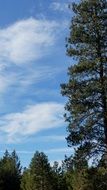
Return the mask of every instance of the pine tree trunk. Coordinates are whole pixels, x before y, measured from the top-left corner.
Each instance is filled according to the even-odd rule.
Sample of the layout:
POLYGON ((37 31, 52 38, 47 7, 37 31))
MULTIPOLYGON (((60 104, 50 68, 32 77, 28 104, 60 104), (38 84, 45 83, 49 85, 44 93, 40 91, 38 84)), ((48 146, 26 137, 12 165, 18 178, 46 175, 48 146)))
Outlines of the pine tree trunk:
POLYGON ((103 115, 104 128, 105 138, 105 143, 107 147, 107 109, 106 94, 105 88, 104 73, 103 65, 101 62, 100 67, 100 75, 102 90, 101 94, 102 98, 102 101, 103 115))
POLYGON ((100 76, 101 82, 102 90, 101 94, 102 92, 102 99, 103 111, 104 125, 105 140, 106 147, 107 145, 107 109, 106 94, 105 90, 104 75, 103 69, 103 65, 101 62, 100 69, 100 76))
POLYGON ((98 54, 97 52, 98 56, 98 57, 100 61, 100 74, 101 88, 102 88, 101 91, 101 98, 102 102, 103 116, 104 129, 105 139, 106 151, 107 149, 107 103, 106 96, 106 92, 105 87, 106 89, 105 85, 104 72, 103 60, 101 50, 101 43, 100 42, 101 38, 99 34, 99 31, 97 31, 98 39, 98 54))

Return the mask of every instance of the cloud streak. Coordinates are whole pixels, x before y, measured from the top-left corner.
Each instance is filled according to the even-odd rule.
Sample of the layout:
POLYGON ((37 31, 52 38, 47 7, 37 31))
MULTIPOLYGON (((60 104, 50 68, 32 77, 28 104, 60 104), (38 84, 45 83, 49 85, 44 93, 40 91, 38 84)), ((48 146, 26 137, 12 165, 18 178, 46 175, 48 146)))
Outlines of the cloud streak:
POLYGON ((54 149, 50 149, 44 152, 49 153, 51 154, 52 153, 72 153, 70 152, 74 151, 69 148, 52 148, 54 149))
POLYGON ((2 62, 11 62, 17 64, 23 64, 37 60, 41 58, 46 54, 47 54, 51 46, 53 46, 55 41, 55 36, 58 25, 55 21, 49 21, 44 19, 40 20, 32 18, 27 18, 29 19, 19 21, 11 25, 6 28, 0 29, 0 58, 2 62))
POLYGON ((27 89, 30 85, 35 84, 41 81, 46 79, 51 78, 57 74, 58 72, 58 68, 56 69, 51 65, 48 64, 48 66, 43 62, 42 61, 43 56, 45 56, 51 54, 55 44, 57 42, 57 38, 59 38, 57 34, 59 30, 59 23, 55 21, 50 21, 45 19, 41 19, 29 18, 27 19, 18 21, 5 28, 0 29, 0 93, 5 93, 8 88, 13 87, 17 87, 19 93, 23 91, 23 89, 27 89))
MULTIPOLYGON (((63 153, 72 153, 73 151, 73 149, 69 148, 65 148, 61 147, 63 148, 56 148, 45 150, 44 151, 46 154, 58 153, 56 154, 60 153, 58 154, 63 153)), ((34 154, 35 153, 35 149, 34 151, 24 150, 17 150, 16 152, 19 154, 34 154)), ((6 151, 2 150, 1 149, 0 153, 4 153, 6 151)), ((11 153, 13 151, 11 150, 7 150, 11 153)), ((42 153, 42 150, 40 150, 41 151, 42 153)))
POLYGON ((41 136, 38 138, 37 139, 38 141, 47 142, 51 142, 49 141, 53 142, 51 141, 55 142, 53 141, 57 142, 55 141, 59 142, 57 141, 63 141, 61 142, 65 141, 65 136, 63 135, 51 135, 49 136, 41 136))
POLYGON ((60 127, 64 124, 63 115, 63 105, 58 103, 52 102, 44 102, 46 103, 41 103, 25 107, 27 108, 21 112, 17 113, 11 113, 1 117, 0 120, 0 130, 2 134, 3 136, 4 134, 4 138, 7 138, 8 143, 20 142, 21 139, 26 138, 37 133, 37 132, 53 128, 60 127))
POLYGON ((57 2, 53 2, 52 4, 51 2, 50 8, 55 11, 65 12, 68 11, 68 3, 57 2))

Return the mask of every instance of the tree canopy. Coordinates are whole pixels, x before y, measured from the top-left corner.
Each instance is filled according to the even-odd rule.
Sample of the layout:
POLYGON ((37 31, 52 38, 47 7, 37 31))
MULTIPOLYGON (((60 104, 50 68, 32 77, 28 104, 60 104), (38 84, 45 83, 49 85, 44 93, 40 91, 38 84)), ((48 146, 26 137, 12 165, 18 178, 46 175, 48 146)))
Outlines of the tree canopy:
POLYGON ((68 101, 65 107, 66 111, 65 118, 68 123, 68 128, 67 126, 68 134, 67 141, 69 146, 74 146, 80 156, 78 157, 90 158, 98 155, 107 153, 107 34, 107 4, 106 0, 81 0, 79 4, 73 3, 73 8, 74 16, 72 19, 70 27, 70 34, 67 40, 67 55, 73 58, 72 63, 68 70, 69 79, 67 83, 61 85, 62 91, 62 95, 67 97, 68 101))
POLYGON ((0 161, 0 190, 19 190, 20 186, 21 176, 21 168, 20 161, 15 151, 13 151, 10 155, 9 152, 7 150, 6 151, 3 157, 0 161))

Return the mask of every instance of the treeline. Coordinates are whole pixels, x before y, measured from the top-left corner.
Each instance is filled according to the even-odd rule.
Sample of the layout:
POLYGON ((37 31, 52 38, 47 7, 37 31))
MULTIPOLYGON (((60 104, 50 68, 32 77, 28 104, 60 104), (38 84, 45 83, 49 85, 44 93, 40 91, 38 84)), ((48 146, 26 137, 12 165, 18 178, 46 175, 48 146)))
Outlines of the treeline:
POLYGON ((0 190, 54 190, 80 190, 78 189, 85 190, 106 190, 107 188, 107 168, 104 157, 102 157, 102 158, 95 167, 89 167, 87 162, 86 160, 82 160, 79 162, 75 160, 71 157, 67 158, 66 156, 65 159, 60 166, 56 160, 51 167, 47 156, 42 152, 40 152, 36 151, 32 159, 28 168, 22 168, 19 158, 15 151, 14 150, 11 154, 6 150, 3 157, 0 161, 0 190))

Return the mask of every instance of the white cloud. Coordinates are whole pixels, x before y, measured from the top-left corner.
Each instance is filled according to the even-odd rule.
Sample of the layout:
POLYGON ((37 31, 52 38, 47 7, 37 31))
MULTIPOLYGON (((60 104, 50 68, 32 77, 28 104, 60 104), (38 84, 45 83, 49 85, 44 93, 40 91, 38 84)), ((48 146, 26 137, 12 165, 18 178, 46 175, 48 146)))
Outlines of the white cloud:
POLYGON ((48 153, 70 153, 71 151, 71 149, 69 148, 52 148, 54 149, 50 149, 44 152, 48 153))
MULTIPOLYGON (((54 148, 46 150, 39 150, 39 151, 47 153, 45 154, 49 154, 53 153, 51 154, 55 153, 59 154, 58 153, 60 154, 61 153, 67 154, 68 153, 73 153, 74 151, 74 149, 68 148, 64 148, 66 147, 62 148, 64 147, 60 148, 54 148)), ((17 150, 16 152, 19 154, 34 154, 36 150, 32 151, 26 150, 17 150)), ((0 150, 0 153, 4 153, 6 151, 4 150, 0 150)), ((11 153, 13 151, 11 150, 7 150, 11 153)))
POLYGON ((36 139, 39 141, 44 142, 57 141, 65 141, 65 136, 63 135, 52 135, 48 136, 44 135, 46 136, 41 136, 38 138, 36 139))
POLYGON ((50 8, 56 11, 59 11, 64 12, 68 10, 68 3, 57 2, 53 2, 50 6, 50 8))
POLYGON ((4 93, 11 85, 16 84, 17 84, 17 80, 19 82, 20 81, 19 78, 18 73, 12 72, 8 72, 4 70, 6 69, 3 69, 0 73, 0 92, 1 96, 3 92, 4 93))
POLYGON ((0 92, 4 92, 11 83, 11 79, 13 78, 9 77, 9 78, 2 74, 0 76, 0 92))
MULTIPOLYGON (((34 154, 35 152, 36 151, 32 151, 22 150, 17 150, 19 151, 15 151, 19 154, 34 154)), ((0 153, 4 153, 6 151, 4 150, 0 150, 0 153)), ((11 153, 14 151, 9 149, 8 152, 11 153)))
POLYGON ((9 142, 16 142, 20 141, 21 138, 29 136, 33 134, 35 134, 40 131, 57 127, 61 127, 64 123, 63 117, 63 113, 64 109, 62 108, 65 107, 61 104, 53 102, 50 102, 46 103, 40 103, 35 105, 27 106, 25 110, 22 112, 16 113, 12 113, 1 117, 0 120, 0 129, 1 133, 5 136, 3 137, 8 139, 6 140, 9 142))
MULTIPOLYGON (((5 71, 5 69, 0 72, 0 94, 3 95, 7 92, 7 90, 11 88, 12 89, 14 90, 14 94, 12 95, 17 95, 17 97, 20 96, 28 90, 31 85, 35 84, 35 88, 36 86, 36 84, 42 81, 55 79, 54 78, 54 77, 64 71, 59 68, 53 68, 50 66, 45 66, 45 65, 43 66, 29 67, 29 66, 23 69, 25 70, 17 70, 19 69, 9 71, 5 71)), ((36 88, 36 91, 33 91, 34 94, 39 93, 46 93, 46 89, 45 91, 39 89, 39 91, 38 93, 36 88), (43 92, 40 92, 41 91, 43 92)), ((52 94, 56 92, 54 92, 51 90, 51 92, 48 92, 52 94)))
MULTIPOLYGON (((63 153, 65 154, 66 153, 70 153, 74 152, 74 149, 68 148, 64 148, 66 147, 62 148, 64 147, 60 148, 56 148, 45 150, 38 150, 42 152, 44 151, 46 154, 57 153, 57 154, 60 153, 58 154, 63 153)), ((35 149, 34 151, 24 150, 17 150, 16 152, 19 154, 34 154, 35 153, 35 149)), ((4 153, 5 151, 4 150, 0 150, 0 153, 4 153)), ((7 150, 10 152, 12 152, 12 150, 7 150)))
POLYGON ((58 35, 56 35, 59 30, 59 25, 57 22, 44 19, 39 19, 29 18, 27 19, 18 21, 15 23, 5 28, 0 29, 0 93, 5 93, 8 88, 17 86, 18 92, 17 90, 17 95, 28 87, 33 84, 41 81, 48 78, 52 78, 52 76, 57 74, 58 70, 58 69, 53 68, 52 70, 52 65, 48 66, 41 61, 39 65, 38 63, 38 59, 43 58, 44 55, 50 54, 53 49, 50 48, 55 46, 54 45, 57 40, 58 35), (35 64, 32 64, 32 60, 33 62, 35 64), (19 67, 22 66, 23 64, 23 67, 19 67))
POLYGON ((41 143, 56 142, 66 142, 66 141, 65 137, 66 139, 65 135, 45 135, 41 136, 35 135, 37 136, 30 136, 32 137, 28 136, 30 137, 26 139, 26 136, 25 139, 23 137, 23 143, 27 143, 25 142, 30 143, 40 143, 41 141, 41 143))
POLYGON ((23 87, 28 86, 32 84, 35 84, 41 81, 45 81, 43 80, 52 78, 56 77, 54 76, 60 73, 61 71, 62 73, 62 70, 58 68, 56 68, 58 69, 54 68, 48 66, 44 66, 40 67, 36 67, 35 71, 33 67, 31 69, 30 67, 28 71, 27 69, 27 74, 26 72, 24 76, 23 73, 17 77, 18 79, 17 81, 21 82, 20 83, 20 85, 25 86, 23 87))
POLYGON ((0 29, 0 58, 2 62, 11 62, 17 64, 27 63, 38 59, 44 56, 49 51, 50 47, 54 44, 56 36, 55 33, 58 26, 58 25, 55 21, 41 20, 31 18, 28 19, 19 21, 11 25, 6 28, 2 29, 0 29))

